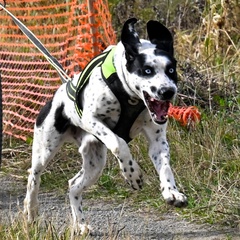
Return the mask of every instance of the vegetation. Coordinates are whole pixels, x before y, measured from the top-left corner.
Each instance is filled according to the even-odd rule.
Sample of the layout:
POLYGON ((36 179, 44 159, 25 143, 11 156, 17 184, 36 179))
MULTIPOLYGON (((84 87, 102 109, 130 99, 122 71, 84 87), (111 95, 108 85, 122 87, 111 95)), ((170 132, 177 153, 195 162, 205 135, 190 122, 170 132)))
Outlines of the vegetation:
MULTIPOLYGON (((189 206, 184 209, 175 209, 180 215, 193 221, 215 224, 222 224, 235 227, 240 225, 240 135, 240 38, 240 7, 238 1, 233 0, 225 1, 216 0, 200 1, 198 5, 191 1, 162 1, 157 5, 159 1, 152 1, 151 7, 139 9, 139 1, 128 1, 128 7, 122 13, 124 0, 118 3, 111 1, 111 8, 115 11, 113 23, 118 24, 134 13, 145 20, 158 17, 156 12, 161 10, 163 22, 173 29, 175 37, 175 52, 179 68, 179 96, 177 100, 177 104, 197 105, 202 114, 202 120, 195 128, 185 129, 172 119, 169 123, 168 134, 171 153, 171 163, 178 186, 188 196, 189 206), (121 11, 121 19, 116 13, 116 9, 121 11)), ((173 209, 164 203, 160 193, 158 175, 155 171, 147 155, 147 146, 145 140, 140 136, 131 143, 132 152, 143 170, 145 179, 144 189, 137 194, 128 187, 122 178, 116 160, 109 154, 107 165, 102 176, 96 185, 89 189, 85 197, 99 198, 99 188, 103 199, 126 199, 128 203, 137 206, 154 208, 158 212, 168 211, 173 209)), ((76 165, 80 165, 77 150, 71 145, 66 145, 55 158, 42 178, 42 188, 48 191, 54 189, 64 194, 67 190, 67 182, 78 170, 76 165)), ((3 152, 3 172, 26 177, 31 152, 30 146, 14 141, 7 140, 3 152)), ((16 239, 19 233, 19 239, 34 239, 34 229, 28 229, 18 222, 10 226, 0 225, 0 239, 16 239)), ((54 239, 56 233, 52 226, 46 226, 46 230, 43 234, 43 239, 54 239)), ((140 1, 143 6, 150 1, 140 1)), ((65 237, 69 234, 67 229, 65 237)))

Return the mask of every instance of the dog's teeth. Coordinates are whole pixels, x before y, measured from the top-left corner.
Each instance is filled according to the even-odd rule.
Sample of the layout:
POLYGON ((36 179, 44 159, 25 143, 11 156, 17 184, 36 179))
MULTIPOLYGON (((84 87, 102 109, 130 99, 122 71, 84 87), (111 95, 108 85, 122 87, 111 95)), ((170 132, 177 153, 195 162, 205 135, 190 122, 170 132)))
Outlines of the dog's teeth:
POLYGON ((168 119, 168 115, 166 115, 161 118, 165 119, 163 120, 168 119))

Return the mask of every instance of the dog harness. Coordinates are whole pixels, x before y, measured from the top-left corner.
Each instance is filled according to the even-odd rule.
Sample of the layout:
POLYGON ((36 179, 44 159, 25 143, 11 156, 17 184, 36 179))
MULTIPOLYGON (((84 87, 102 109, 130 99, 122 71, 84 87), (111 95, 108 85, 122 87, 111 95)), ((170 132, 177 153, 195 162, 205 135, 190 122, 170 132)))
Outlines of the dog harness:
POLYGON ((113 47, 111 50, 104 52, 93 59, 89 62, 80 75, 76 86, 73 85, 72 81, 68 81, 66 85, 67 93, 69 98, 74 102, 76 110, 81 119, 83 107, 80 100, 81 98, 80 96, 84 87, 88 81, 95 67, 101 67, 101 71, 102 77, 105 82, 118 100, 121 107, 121 111, 119 119, 115 127, 111 130, 120 137, 124 139, 127 143, 132 140, 129 136, 130 130, 134 122, 139 115, 145 108, 145 106, 142 100, 133 101, 125 90, 116 72, 116 70, 113 64, 113 58, 116 47, 113 47))

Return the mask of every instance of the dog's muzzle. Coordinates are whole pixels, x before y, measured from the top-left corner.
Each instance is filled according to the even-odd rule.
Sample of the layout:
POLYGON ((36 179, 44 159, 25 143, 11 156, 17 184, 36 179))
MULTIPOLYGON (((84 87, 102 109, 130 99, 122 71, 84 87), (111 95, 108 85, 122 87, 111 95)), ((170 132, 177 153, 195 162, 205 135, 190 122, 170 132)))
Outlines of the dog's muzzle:
POLYGON ((175 94, 175 91, 173 90, 166 90, 161 94, 161 98, 159 99, 154 98, 149 95, 146 91, 143 91, 143 94, 145 102, 152 118, 155 123, 159 124, 163 124, 167 121, 168 115, 168 110, 170 106, 170 102, 173 98, 175 94))

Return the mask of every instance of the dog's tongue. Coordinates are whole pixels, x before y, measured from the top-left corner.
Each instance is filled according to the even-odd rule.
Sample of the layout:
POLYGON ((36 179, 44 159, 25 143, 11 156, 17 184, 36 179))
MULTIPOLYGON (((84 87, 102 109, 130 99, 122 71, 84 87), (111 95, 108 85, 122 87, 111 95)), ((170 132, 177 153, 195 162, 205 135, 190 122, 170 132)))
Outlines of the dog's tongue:
POLYGON ((161 122, 166 120, 166 115, 167 117, 169 107, 170 105, 169 101, 160 101, 155 100, 151 101, 152 108, 155 114, 155 117, 157 121, 161 122))

